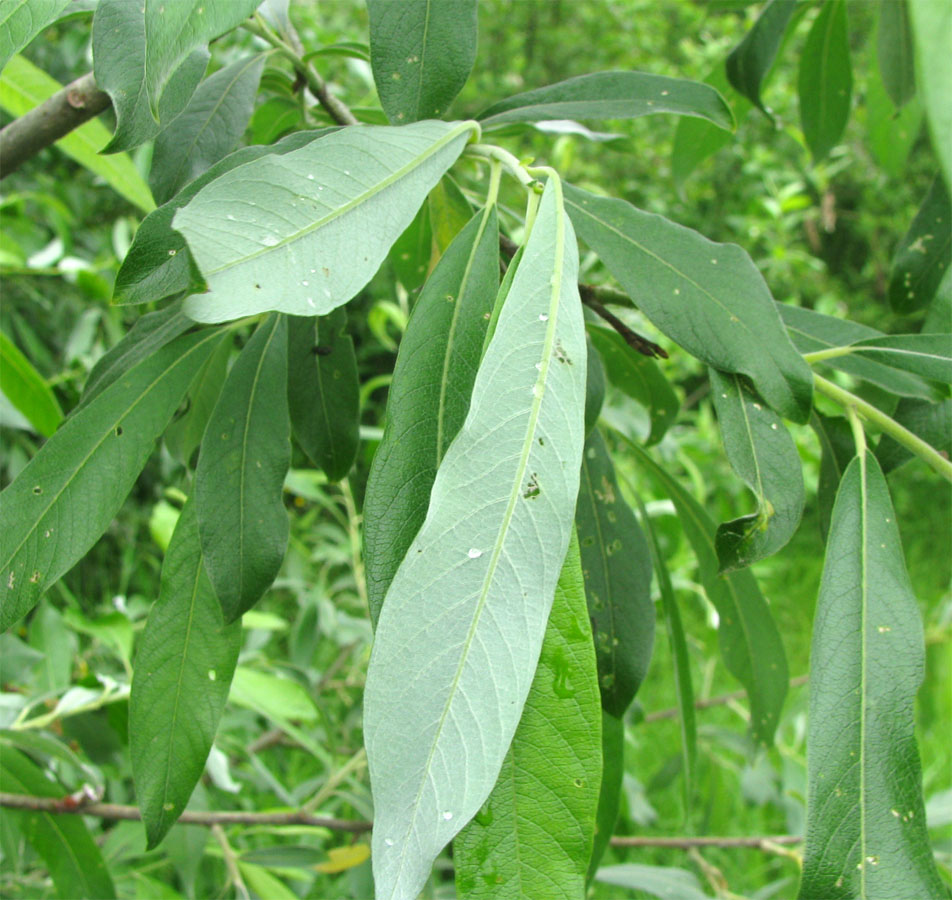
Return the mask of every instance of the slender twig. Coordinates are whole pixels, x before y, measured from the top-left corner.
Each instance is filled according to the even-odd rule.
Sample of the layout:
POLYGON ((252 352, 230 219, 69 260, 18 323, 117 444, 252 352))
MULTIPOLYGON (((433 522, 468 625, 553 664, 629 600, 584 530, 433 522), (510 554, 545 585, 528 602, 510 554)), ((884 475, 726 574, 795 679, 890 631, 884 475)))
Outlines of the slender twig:
POLYGON ((614 328, 624 339, 628 345, 641 354, 653 358, 658 357, 668 359, 668 353, 656 343, 644 337, 633 330, 612 313, 597 300, 592 297, 587 298, 583 297, 583 302, 614 328))
MULTIPOLYGON (((727 704, 735 700, 742 699, 746 696, 746 690, 740 690, 709 698, 697 700, 694 705, 698 710, 727 704)), ((675 718, 680 714, 678 708, 669 708, 646 714, 641 722, 647 723, 675 718)), ((790 680, 790 687, 797 687, 806 684, 809 679, 809 675, 801 675, 790 680)))
POLYGON ((241 900, 250 900, 250 895, 241 875, 237 860, 237 856, 230 845, 224 832, 220 825, 216 824, 211 827, 212 833, 220 847, 231 884, 234 886, 237 897, 241 900))

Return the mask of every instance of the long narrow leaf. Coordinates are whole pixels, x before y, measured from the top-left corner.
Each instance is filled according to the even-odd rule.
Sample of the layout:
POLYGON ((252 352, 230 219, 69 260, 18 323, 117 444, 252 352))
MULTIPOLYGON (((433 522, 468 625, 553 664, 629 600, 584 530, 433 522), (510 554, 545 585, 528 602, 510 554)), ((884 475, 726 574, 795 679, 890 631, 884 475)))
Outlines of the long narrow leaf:
POLYGON ((55 395, 49 386, 27 358, 4 332, 0 332, 0 389, 13 406, 23 414, 39 434, 49 438, 62 420, 63 415, 55 395))
POLYGON ((586 875, 587 883, 592 880, 613 834, 619 811, 624 773, 625 726, 623 721, 603 711, 602 716, 602 772, 601 785, 595 819, 595 831, 591 857, 586 875))
POLYGON ((891 367, 910 372, 921 377, 948 384, 952 383, 952 337, 948 334, 907 334, 884 336, 860 341, 850 346, 854 353, 891 367))

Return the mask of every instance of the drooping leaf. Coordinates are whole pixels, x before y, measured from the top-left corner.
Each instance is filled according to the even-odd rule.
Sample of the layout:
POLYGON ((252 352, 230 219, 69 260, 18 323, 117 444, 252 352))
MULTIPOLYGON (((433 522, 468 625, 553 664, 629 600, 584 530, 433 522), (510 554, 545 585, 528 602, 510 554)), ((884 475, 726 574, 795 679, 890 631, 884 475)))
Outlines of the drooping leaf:
POLYGON ((852 77, 845 0, 826 0, 808 34, 800 60, 798 87, 801 124, 807 144, 815 161, 822 160, 840 140, 849 117, 852 86, 852 77))
POLYGON ((336 481, 346 476, 355 459, 359 440, 359 385, 357 364, 352 338, 346 332, 347 316, 342 306, 325 317, 289 317, 289 367, 288 398, 292 429, 296 440, 312 461, 325 472, 329 480, 336 481))
POLYGON ((41 436, 50 437, 64 417, 54 392, 28 359, 5 333, 0 330, 0 390, 13 406, 21 412, 41 436))
POLYGON ((756 495, 757 512, 720 524, 715 541, 721 572, 745 567, 778 551, 790 540, 799 525, 805 501, 802 467, 799 454, 791 436, 778 416, 763 405, 736 375, 725 375, 712 369, 710 373, 712 394, 727 457, 735 471, 756 495))
POLYGON ((908 10, 915 48, 917 89, 926 113, 934 151, 939 161, 947 190, 952 191, 952 105, 948 104, 949 87, 952 82, 952 55, 948 51, 949 42, 952 37, 952 5, 942 2, 916 2, 909 5, 908 10))
POLYGON ((515 122, 531 122, 553 120, 627 119, 658 113, 672 113, 703 118, 728 131, 733 130, 734 124, 730 108, 718 92, 710 85, 688 80, 630 71, 610 71, 588 74, 512 96, 487 108, 478 117, 484 128, 515 122))
POLYGON ((124 500, 153 449, 154 443, 172 416, 194 375, 211 351, 216 334, 213 330, 182 336, 134 366, 76 414, 66 420, 0 497, 0 630, 6 630, 34 606, 40 595, 86 553, 108 526, 124 500))
POLYGON ((76 650, 76 636, 67 626, 61 613, 47 600, 43 600, 39 605, 30 622, 29 635, 30 645, 40 651, 44 656, 37 680, 39 691, 62 692, 70 685, 73 662, 76 650))
POLYGON ((590 882, 595 875, 597 869, 612 836, 618 816, 624 772, 624 722, 602 711, 602 773, 600 790, 595 818, 595 829, 592 852, 586 875, 586 882, 590 882))
POLYGON ((594 634, 602 707, 610 714, 620 718, 630 704, 646 673, 653 648, 655 613, 650 591, 652 574, 650 552, 642 530, 620 492, 609 452, 601 433, 596 428, 587 437, 582 461, 578 502, 575 514, 585 580, 585 591, 594 634))
POLYGON ((765 6, 751 29, 729 55, 726 62, 726 74, 733 87, 766 114, 770 115, 761 98, 762 84, 772 66, 783 38, 797 5, 796 0, 771 0, 765 6))
POLYGON ((869 147, 879 166, 889 175, 899 179, 904 174, 906 161, 921 131, 923 120, 922 105, 917 97, 913 97, 898 112, 886 93, 886 89, 878 72, 870 72, 867 79, 865 100, 869 147))
MULTIPOLYGON (((777 307, 788 333, 796 348, 802 353, 813 353, 851 345, 859 341, 881 337, 882 333, 863 324, 778 302, 777 307)), ((879 386, 892 393, 926 399, 934 398, 934 389, 920 378, 858 354, 844 354, 823 359, 822 363, 879 386)))
POLYGON ((651 421, 651 431, 645 445, 650 446, 660 441, 668 429, 676 420, 680 405, 677 396, 655 360, 634 351, 616 331, 590 324, 587 332, 604 363, 609 381, 647 410, 651 421))
POLYGON ((714 243, 691 230, 656 215, 643 212, 624 201, 600 197, 566 185, 566 205, 581 238, 597 253, 609 270, 652 322, 691 354, 720 370, 747 375, 767 402, 783 416, 801 423, 808 418, 812 400, 812 372, 788 340, 763 278, 748 255, 737 245, 714 243))
POLYGON ((538 659, 552 599, 572 529, 584 432, 585 338, 577 280, 578 257, 572 228, 563 208, 559 181, 550 178, 495 332, 478 371, 467 419, 443 458, 433 486, 427 517, 395 576, 382 609, 369 668, 364 703, 365 738, 374 799, 374 870, 378 898, 414 898, 425 882, 436 854, 480 808, 492 789, 520 717, 538 659), (407 640, 413 640, 414 654, 406 653, 407 640))
POLYGON ((715 525, 703 508, 668 472, 657 464, 641 447, 622 436, 641 464, 673 501, 686 535, 697 557, 699 578, 719 615, 719 643, 726 668, 745 686, 751 706, 751 728, 754 739, 767 745, 772 742, 788 687, 788 670, 782 641, 768 606, 750 569, 744 569, 720 575, 715 546, 715 525))
POLYGON ((915 698, 924 676, 924 638, 918 606, 906 571, 899 534, 886 483, 873 454, 868 451, 851 462, 842 479, 835 503, 814 625, 810 672, 810 739, 807 752, 808 790, 806 842, 800 898, 942 897, 946 891, 936 870, 925 821, 920 765, 915 736, 915 698))
POLYGON ((444 253, 456 236, 470 220, 473 214, 473 208, 451 176, 445 174, 428 195, 427 204, 431 225, 434 248, 440 254, 444 253))
MULTIPOLYGON (((948 458, 952 458, 952 399, 947 398, 939 402, 933 403, 912 398, 902 398, 892 416, 894 420, 944 454, 948 458)), ((875 453, 877 459, 885 475, 912 459, 912 453, 890 436, 884 434, 877 445, 875 453)))
POLYGON ((663 900, 712 900, 704 893, 696 876, 686 869, 630 863, 600 868, 596 874, 597 881, 623 888, 648 893, 663 900))
POLYGON ((843 416, 825 416, 814 412, 810 423, 818 437, 821 449, 821 458, 817 489, 817 495, 821 536, 825 544, 828 534, 830 521, 837 491, 844 472, 855 454, 855 446, 849 422, 843 416))
POLYGON ((442 256, 417 301, 401 343, 390 389, 385 432, 371 467, 364 503, 364 556, 371 621, 376 622, 389 585, 425 517, 437 468, 465 419, 488 324, 485 317, 492 310, 499 283, 497 215, 494 206, 472 218, 442 256))
POLYGON ((211 292, 188 298, 185 311, 197 321, 223 321, 271 309, 298 315, 325 314, 350 299, 374 275, 395 240, 406 228, 432 187, 460 153, 477 126, 473 124, 429 121, 403 127, 371 126, 345 128, 286 155, 263 157, 222 175, 204 187, 174 216, 173 227, 183 234, 211 292))
POLYGON ((92 42, 95 78, 98 86, 110 96, 116 115, 116 131, 103 149, 109 153, 130 150, 154 137, 183 110, 204 75, 209 58, 207 48, 196 49, 183 59, 170 79, 158 108, 158 121, 150 110, 145 73, 146 39, 144 4, 119 0, 99 0, 93 17, 92 42))
MULTIPOLYGON (((150 191, 130 158, 126 156, 105 157, 99 154, 109 139, 109 132, 97 118, 85 123, 58 140, 54 146, 88 170, 101 178, 119 194, 147 214, 156 208, 150 191)), ((0 105, 14 117, 22 116, 62 90, 62 85, 22 56, 14 55, 0 76, 0 105)))
MULTIPOLYGON (((81 817, 26 810, 4 810, 4 817, 18 824, 22 833, 47 866, 54 883, 56 896, 65 900, 109 900, 116 896, 112 880, 101 853, 81 817)), ((6 747, 0 759, 0 773, 5 792, 44 797, 63 797, 68 792, 48 779, 29 757, 12 747, 6 747)))
POLYGON ((149 850, 158 845, 184 809, 205 766, 225 703, 241 644, 241 623, 224 624, 217 599, 204 568, 194 502, 188 501, 180 516, 163 563, 159 596, 150 613, 136 653, 129 708, 130 753, 137 798, 145 826, 149 850))
POLYGON ((429 203, 424 203, 411 223, 393 245, 389 255, 396 277, 409 293, 417 291, 426 280, 432 253, 432 232, 429 213, 429 203))
POLYGON ((892 262, 888 294, 892 309, 902 314, 909 314, 928 305, 932 300, 952 260, 952 224, 950 220, 950 197, 941 175, 936 175, 927 195, 902 241, 892 262))
POLYGON ((42 31, 57 19, 70 0, 9 0, 0 7, 0 71, 4 68, 11 57, 25 47, 42 31))
POLYGON ((473 819, 454 841, 455 879, 461 899, 520 900, 526 896, 570 900, 582 896, 593 845, 595 816, 600 792, 602 743, 598 682, 577 541, 572 541, 560 576, 537 667, 519 724, 491 794, 473 819))
POLYGON ((915 94, 915 80, 914 49, 907 8, 905 0, 881 0, 877 29, 877 56, 879 71, 887 93, 897 108, 904 106, 915 94))
POLYGON ((870 338, 852 344, 850 348, 854 354, 922 377, 947 384, 952 383, 952 337, 948 334, 902 334, 870 338))
POLYGON ((605 394, 605 372, 601 358, 592 345, 591 339, 587 336, 587 357, 588 363, 586 383, 586 394, 584 419, 586 437, 595 426, 603 405, 605 394))
POLYGON ((272 146, 245 147, 231 154, 181 190, 177 195, 145 218, 137 230, 132 244, 117 274, 112 299, 116 304, 133 304, 163 300, 171 296, 205 289, 205 284, 189 252, 184 237, 172 228, 172 220, 176 211, 203 187, 228 171, 269 154, 281 155, 300 148, 337 129, 330 128, 292 134, 272 146))
POLYGON ((285 317, 273 313, 261 323, 232 366, 206 428, 195 475, 195 502, 205 566, 227 622, 231 623, 255 604, 273 581, 284 558, 289 532, 288 515, 282 500, 283 483, 290 464, 290 429, 287 395, 287 326, 285 317))
POLYGON ((371 64, 380 102, 391 123, 397 125, 442 117, 465 83, 475 61, 477 46, 477 0, 368 0, 371 64))
POLYGON ((184 186, 232 151, 246 128, 252 112, 262 71, 267 57, 262 53, 240 60, 218 71, 200 84, 181 113, 157 137, 154 145, 149 183, 157 203, 164 204, 184 186))

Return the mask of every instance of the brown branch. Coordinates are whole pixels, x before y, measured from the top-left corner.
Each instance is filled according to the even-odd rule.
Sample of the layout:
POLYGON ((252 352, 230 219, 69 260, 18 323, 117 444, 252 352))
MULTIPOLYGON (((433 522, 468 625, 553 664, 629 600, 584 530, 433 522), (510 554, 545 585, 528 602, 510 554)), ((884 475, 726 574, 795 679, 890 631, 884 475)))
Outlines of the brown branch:
MULTIPOLYGON (((746 691, 743 689, 710 698, 697 700, 693 706, 697 709, 703 709, 726 704, 734 700, 743 699, 746 695, 746 691)), ((678 708, 670 708, 646 714, 642 720, 643 724, 661 720, 676 718, 679 714, 678 708)), ((802 675, 791 679, 789 683, 789 687, 798 687, 808 683, 809 675, 802 675)))
POLYGON ((13 172, 25 161, 108 108, 111 103, 109 95, 97 88, 93 74, 88 73, 65 87, 38 106, 11 122, 0 131, 0 179, 13 172))

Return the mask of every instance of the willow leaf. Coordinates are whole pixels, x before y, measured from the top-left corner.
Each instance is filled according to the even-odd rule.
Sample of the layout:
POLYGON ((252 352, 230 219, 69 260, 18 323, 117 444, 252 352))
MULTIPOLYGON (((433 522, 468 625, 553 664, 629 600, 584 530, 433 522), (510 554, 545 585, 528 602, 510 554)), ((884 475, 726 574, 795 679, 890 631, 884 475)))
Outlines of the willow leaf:
POLYGON ((897 109, 905 105, 915 94, 914 48, 906 0, 884 0, 879 5, 879 17, 877 25, 877 60, 882 82, 890 98, 897 109))
POLYGON ((864 340, 851 345, 850 349, 857 355, 870 359, 888 366, 910 372, 915 375, 947 384, 952 383, 952 337, 948 334, 905 334, 879 337, 864 340))
POLYGON ((5 333, 0 332, 0 390, 13 406, 23 414, 38 433, 48 438, 56 429, 63 417, 57 398, 47 383, 28 359, 5 333))
POLYGON ((592 852, 585 880, 589 883, 594 877, 601 860, 613 834, 619 811, 624 773, 624 735, 625 727, 623 721, 603 711, 602 716, 602 772, 601 785, 595 819, 595 829, 592 852))
POLYGON ((9 59, 27 45, 42 31, 58 18, 70 0, 7 0, 0 9, 0 71, 4 67, 9 59))

